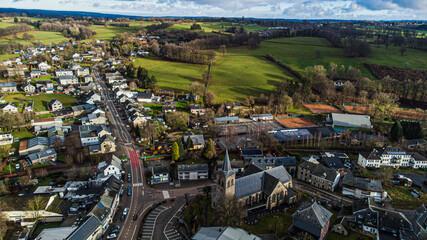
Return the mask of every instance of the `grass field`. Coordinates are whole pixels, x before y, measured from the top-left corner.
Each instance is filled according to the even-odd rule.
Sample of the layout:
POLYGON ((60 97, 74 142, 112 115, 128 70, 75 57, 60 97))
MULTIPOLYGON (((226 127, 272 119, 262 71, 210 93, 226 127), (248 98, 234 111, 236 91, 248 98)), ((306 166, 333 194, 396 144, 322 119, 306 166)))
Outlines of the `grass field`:
POLYGON ((0 22, 0 28, 3 28, 15 25, 15 23, 5 22, 0 22))
POLYGON ((352 66, 360 69, 363 75, 370 78, 374 78, 367 68, 362 63, 376 64, 404 68, 407 61, 411 68, 423 69, 427 69, 427 53, 409 48, 404 56, 400 56, 398 47, 390 46, 387 50, 383 45, 379 48, 375 45, 371 45, 372 53, 370 57, 364 58, 351 58, 345 57, 343 49, 339 48, 334 48, 327 40, 322 38, 300 37, 293 38, 283 38, 268 40, 261 43, 260 47, 254 50, 245 47, 241 47, 228 49, 228 54, 243 55, 264 56, 269 53, 275 56, 275 57, 299 71, 303 71, 306 66, 323 65, 327 66, 332 62, 338 64, 342 64, 346 66, 352 66), (319 49, 321 55, 318 57, 316 53, 319 49))
POLYGON ((0 61, 7 60, 8 60, 13 57, 19 57, 19 54, 2 54, 4 55, 0 55, 0 61))
MULTIPOLYGON (((280 81, 294 79, 290 73, 271 63, 262 57, 229 55, 219 59, 212 65, 212 71, 214 78, 212 82, 209 86, 208 91, 214 92, 216 97, 216 102, 235 101, 241 101, 248 96, 259 96, 260 93, 269 94, 280 81)), ((188 91, 189 85, 194 81, 201 81, 203 72, 207 69, 207 66, 166 61, 156 58, 135 59, 135 64, 145 67, 151 74, 155 75, 160 89, 165 89, 183 91, 188 91)))
MULTIPOLYGON (((64 104, 69 103, 75 103, 76 101, 73 96, 62 94, 41 94, 33 96, 25 96, 24 94, 18 93, 20 94, 13 94, 7 95, 2 99, 9 103, 9 101, 14 102, 17 106, 21 107, 27 102, 34 101, 34 111, 47 111, 48 109, 48 103, 54 98, 58 100, 62 103, 64 104)), ((65 108, 69 105, 64 105, 65 108)))
MULTIPOLYGON (((201 25, 202 29, 201 31, 207 32, 218 31, 224 31, 229 27, 235 26, 238 27, 244 27, 247 31, 251 31, 260 30, 266 29, 266 27, 262 27, 257 25, 247 24, 235 24, 227 22, 198 22, 197 24, 201 25)), ((183 23, 179 24, 176 24, 171 27, 170 27, 165 30, 190 30, 191 26, 194 23, 183 23)))
POLYGON ((130 32, 135 33, 149 25, 155 24, 155 22, 141 21, 137 21, 130 23, 130 27, 119 27, 107 25, 109 26, 105 27, 104 25, 92 25, 90 28, 98 34, 92 36, 93 39, 97 39, 110 40, 117 34, 120 34, 126 32, 130 32))
POLYGON ((16 34, 17 38, 16 39, 12 36, 8 36, 0 38, 0 43, 5 42, 12 41, 16 43, 27 44, 35 44, 39 43, 39 42, 44 44, 53 43, 57 43, 68 40, 68 38, 64 37, 62 33, 57 32, 41 31, 27 31, 26 33, 30 34, 34 36, 34 39, 30 40, 25 40, 21 38, 24 33, 24 32, 16 34))
POLYGON ((263 216, 258 219, 258 223, 254 225, 244 225, 243 228, 244 229, 254 234, 262 234, 275 233, 277 229, 277 236, 280 237, 286 236, 288 232, 288 228, 292 225, 292 217, 291 215, 286 213, 278 212, 279 213, 275 213, 265 216, 263 216))

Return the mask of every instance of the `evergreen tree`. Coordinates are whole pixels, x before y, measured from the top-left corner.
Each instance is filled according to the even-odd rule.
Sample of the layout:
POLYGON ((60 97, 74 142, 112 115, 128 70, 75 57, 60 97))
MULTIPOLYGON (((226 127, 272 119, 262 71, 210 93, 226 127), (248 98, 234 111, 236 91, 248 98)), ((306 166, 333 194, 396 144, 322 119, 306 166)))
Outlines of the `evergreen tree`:
POLYGON ((204 149, 204 153, 205 159, 206 157, 209 161, 210 160, 214 158, 216 154, 214 144, 212 140, 213 139, 209 139, 209 140, 204 149))
POLYGON ((133 79, 135 76, 135 68, 133 64, 134 63, 131 63, 127 65, 126 69, 126 73, 128 77, 133 79))
POLYGON ((193 140, 192 140, 191 136, 189 136, 186 143, 186 148, 188 149, 192 149, 194 146, 193 140))
POLYGON ((399 121, 396 121, 392 127, 390 132, 390 136, 392 140, 396 142, 400 140, 402 138, 403 132, 402 127, 399 121))
POLYGON ((176 161, 178 160, 180 156, 178 143, 176 142, 174 142, 172 146, 172 161, 176 161))
POLYGON ((181 139, 176 140, 177 143, 179 148, 179 156, 181 157, 184 153, 184 147, 183 143, 181 139))
POLYGON ((16 16, 14 19, 14 23, 18 23, 18 18, 16 16))

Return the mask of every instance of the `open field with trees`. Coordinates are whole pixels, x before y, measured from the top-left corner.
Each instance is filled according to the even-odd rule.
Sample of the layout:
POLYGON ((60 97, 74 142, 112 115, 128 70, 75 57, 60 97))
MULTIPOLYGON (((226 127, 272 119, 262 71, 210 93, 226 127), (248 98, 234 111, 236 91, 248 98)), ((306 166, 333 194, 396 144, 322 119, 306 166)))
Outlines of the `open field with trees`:
POLYGON ((64 37, 63 33, 58 32, 40 31, 26 31, 28 32, 24 32, 16 34, 16 38, 13 36, 8 36, 0 38, 0 43, 4 42, 8 42, 10 41, 15 43, 26 44, 35 44, 39 43, 39 42, 44 44, 55 43, 59 43, 64 41, 68 41, 68 38, 64 37), (24 35, 24 33, 30 34, 34 37, 30 39, 24 39, 23 35, 24 35))
MULTIPOLYGON (((263 57, 243 56, 230 55, 221 58, 214 62, 212 66, 213 80, 207 89, 215 94, 217 102, 232 101, 241 101, 250 96, 257 96, 262 93, 268 95, 275 87, 279 82, 294 79, 293 75, 270 62, 263 57)), ((188 91, 191 82, 196 81, 202 81, 202 76, 208 66, 202 65, 181 63, 161 60, 156 58, 135 59, 135 64, 145 68, 157 78, 159 89, 168 89, 173 90, 188 91)))
POLYGON ((360 69, 363 75, 370 78, 374 78, 367 68, 363 65, 364 63, 375 64, 405 68, 407 62, 410 68, 423 69, 427 69, 427 53, 425 52, 413 49, 409 49, 402 57, 399 52, 399 47, 390 46, 386 50, 384 45, 380 45, 380 49, 375 45, 371 45, 372 53, 369 57, 359 58, 349 58, 345 56, 344 49, 333 47, 329 41, 323 38, 301 37, 295 37, 293 38, 282 38, 263 41, 257 49, 251 49, 248 47, 240 47, 227 49, 228 54, 262 56, 264 56, 269 53, 290 66, 299 71, 303 71, 305 67, 322 64, 326 66, 333 62, 340 65, 351 66, 360 69))

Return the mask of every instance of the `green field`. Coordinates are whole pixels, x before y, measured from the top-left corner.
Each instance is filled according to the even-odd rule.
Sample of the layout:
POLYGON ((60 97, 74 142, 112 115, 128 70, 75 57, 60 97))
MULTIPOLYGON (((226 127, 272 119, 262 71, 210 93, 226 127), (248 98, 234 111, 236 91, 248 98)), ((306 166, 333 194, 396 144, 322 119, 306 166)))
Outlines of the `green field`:
POLYGON ((0 28, 3 28, 15 25, 15 23, 5 22, 0 22, 0 28))
POLYGON ((107 25, 109 26, 105 27, 104 25, 94 25, 90 26, 91 29, 97 33, 97 34, 91 38, 96 39, 111 40, 116 34, 120 34, 126 32, 130 32, 135 33, 149 25, 155 24, 154 22, 142 21, 134 21, 136 22, 131 22, 129 27, 119 27, 107 25))
MULTIPOLYGON (((229 55, 219 59, 212 65, 212 71, 214 78, 207 91, 215 92, 216 102, 235 101, 240 101, 249 96, 259 96, 260 93, 269 94, 280 81, 293 79, 293 76, 289 73, 268 61, 262 57, 229 55)), ((149 72, 157 78, 159 89, 166 89, 182 91, 188 91, 189 85, 194 81, 201 81, 203 72, 207 69, 207 66, 166 61, 156 58, 135 59, 135 64, 146 68, 149 72)))
POLYGON ((373 78, 372 74, 367 70, 363 63, 367 63, 404 68, 407 61, 411 68, 423 69, 427 69, 427 53, 425 52, 412 49, 408 49, 404 56, 400 56, 397 47, 391 46, 386 50, 382 45, 380 49, 375 45, 371 45, 372 53, 370 57, 364 58, 349 58, 345 57, 343 49, 339 48, 334 48, 327 40, 322 38, 299 37, 293 38, 285 38, 268 40, 261 43, 260 47, 254 50, 244 47, 228 49, 228 54, 241 55, 264 56, 269 53, 286 63, 297 70, 303 71, 305 67, 321 64, 327 66, 331 62, 355 67, 361 70, 363 75, 367 77, 373 78), (317 57, 316 52, 318 49, 320 52, 320 57, 317 57))
POLYGON ((62 33, 57 32, 41 31, 27 31, 26 33, 30 34, 34 36, 34 39, 30 40, 26 40, 22 39, 22 35, 25 33, 19 33, 18 32, 16 40, 13 36, 9 36, 1 38, 0 39, 0 43, 2 42, 6 42, 11 41, 16 43, 27 44, 38 44, 39 42, 44 44, 53 43, 59 43, 64 41, 68 41, 68 38, 64 37, 62 33))
MULTIPOLYGON (((197 24, 201 25, 202 29, 202 31, 206 32, 219 31, 224 31, 229 27, 234 26, 239 27, 243 27, 248 31, 262 30, 267 28, 256 25, 248 24, 238 24, 226 22, 198 22, 197 24)), ((167 30, 190 30, 191 26, 194 23, 182 23, 180 24, 176 24, 166 29, 167 30)))
POLYGON ((26 96, 23 94, 20 93, 16 94, 12 94, 6 95, 3 99, 4 101, 9 102, 9 101, 14 102, 17 106, 21 107, 27 102, 35 101, 34 102, 34 111, 47 111, 48 109, 48 103, 54 98, 58 100, 62 103, 63 103, 65 108, 66 107, 70 105, 66 105, 64 104, 71 103, 75 103, 76 101, 73 96, 62 94, 55 94, 57 93, 49 94, 41 94, 33 96, 26 96))
POLYGON ((0 55, 0 61, 7 60, 8 60, 13 57, 19 57, 19 54, 3 54, 5 55, 0 55))

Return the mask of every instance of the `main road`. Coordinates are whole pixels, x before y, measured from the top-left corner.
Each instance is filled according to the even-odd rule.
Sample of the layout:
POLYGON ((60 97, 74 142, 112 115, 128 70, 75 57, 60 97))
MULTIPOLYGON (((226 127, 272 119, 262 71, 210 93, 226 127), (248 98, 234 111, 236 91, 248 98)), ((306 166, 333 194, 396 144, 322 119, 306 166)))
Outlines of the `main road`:
POLYGON ((93 74, 97 83, 102 87, 102 94, 104 98, 104 102, 109 109, 111 126, 115 128, 118 142, 120 143, 130 162, 130 171, 132 178, 132 183, 125 183, 124 188, 126 191, 129 185, 132 189, 132 193, 130 201, 129 212, 125 220, 117 239, 128 239, 132 240, 136 238, 141 220, 140 216, 136 221, 132 219, 135 214, 139 216, 143 213, 143 208, 149 204, 144 198, 146 186, 145 187, 143 163, 142 165, 138 156, 138 148, 134 145, 132 137, 124 125, 110 95, 111 93, 103 81, 101 76, 95 66, 93 69, 93 74))

